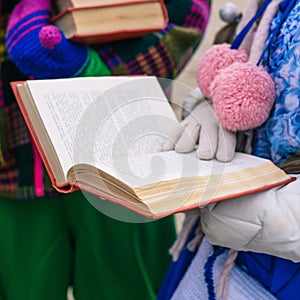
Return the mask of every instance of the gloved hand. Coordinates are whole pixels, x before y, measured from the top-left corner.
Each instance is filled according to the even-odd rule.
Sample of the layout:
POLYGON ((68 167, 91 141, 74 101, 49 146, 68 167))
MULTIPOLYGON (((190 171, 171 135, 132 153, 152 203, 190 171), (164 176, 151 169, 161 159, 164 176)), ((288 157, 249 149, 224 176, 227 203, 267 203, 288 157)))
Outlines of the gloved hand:
POLYGON ((196 153, 198 158, 208 160, 215 158, 224 162, 232 160, 235 152, 236 142, 236 137, 235 133, 229 131, 222 127, 216 118, 211 101, 204 99, 199 89, 196 89, 190 93, 185 101, 183 110, 184 112, 192 110, 189 115, 181 122, 181 126, 175 128, 169 140, 165 144, 163 148, 164 151, 174 150, 181 153, 185 153, 193 151, 197 143, 199 144, 196 153))
POLYGON ((219 245, 238 250, 252 251, 256 252, 269 254, 292 260, 296 262, 300 262, 300 175, 297 175, 297 180, 281 187, 274 188, 270 190, 212 204, 200 209, 202 229, 211 243, 215 245, 219 245))
POLYGON ((78 76, 89 76, 110 75, 110 71, 93 49, 84 45, 69 42, 58 28, 50 24, 51 11, 51 0, 21 0, 15 7, 10 17, 5 38, 6 45, 10 58, 23 73, 36 79, 73 77, 78 76))

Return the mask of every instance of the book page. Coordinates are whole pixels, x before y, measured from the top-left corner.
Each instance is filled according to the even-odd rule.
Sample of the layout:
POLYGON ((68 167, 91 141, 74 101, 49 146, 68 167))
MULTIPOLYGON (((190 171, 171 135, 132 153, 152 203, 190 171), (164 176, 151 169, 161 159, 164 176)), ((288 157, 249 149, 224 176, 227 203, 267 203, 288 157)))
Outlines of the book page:
MULTIPOLYGON (((232 161, 225 163, 215 160, 201 160, 197 158, 195 151, 183 155, 174 151, 158 152, 141 156, 129 157, 127 161, 119 162, 118 166, 115 166, 114 171, 118 171, 116 177, 128 185, 134 188, 149 185, 154 185, 163 181, 167 181, 177 179, 190 178, 209 177, 211 176, 220 183, 224 174, 235 172, 251 168, 252 170, 269 162, 268 160, 243 153, 236 153, 232 161)), ((103 170, 107 172, 114 172, 106 166, 103 166, 103 170)))
POLYGON ((60 160, 61 165, 65 174, 74 165, 80 163, 87 163, 101 168, 105 167, 115 175, 115 166, 123 161, 127 161, 127 157, 133 157, 148 153, 155 153, 161 151, 163 143, 175 126, 179 126, 177 119, 164 93, 155 77, 99 77, 26 81, 41 117, 60 160))

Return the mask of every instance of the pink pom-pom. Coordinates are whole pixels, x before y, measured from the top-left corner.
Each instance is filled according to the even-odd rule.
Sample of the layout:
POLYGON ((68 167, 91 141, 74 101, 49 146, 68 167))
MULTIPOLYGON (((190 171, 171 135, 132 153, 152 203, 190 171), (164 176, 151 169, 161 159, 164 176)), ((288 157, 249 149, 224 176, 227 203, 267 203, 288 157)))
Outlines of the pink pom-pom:
POLYGON ((197 83, 200 89, 205 97, 211 98, 210 89, 210 85, 213 80, 220 70, 224 69, 230 65, 235 62, 248 62, 248 55, 244 50, 240 49, 230 49, 230 44, 218 44, 212 46, 203 56, 197 68, 197 83))
POLYGON ((268 117, 275 99, 275 86, 273 81, 269 74, 261 67, 254 66, 250 62, 246 63, 237 63, 232 64, 217 75, 210 86, 210 90, 215 111, 216 116, 222 125, 229 130, 234 131, 251 129, 260 126, 268 117))
POLYGON ((50 49, 54 49, 56 45, 60 43, 62 40, 62 35, 59 29, 56 27, 52 25, 47 25, 42 28, 39 33, 39 37, 41 44, 44 48, 50 49))

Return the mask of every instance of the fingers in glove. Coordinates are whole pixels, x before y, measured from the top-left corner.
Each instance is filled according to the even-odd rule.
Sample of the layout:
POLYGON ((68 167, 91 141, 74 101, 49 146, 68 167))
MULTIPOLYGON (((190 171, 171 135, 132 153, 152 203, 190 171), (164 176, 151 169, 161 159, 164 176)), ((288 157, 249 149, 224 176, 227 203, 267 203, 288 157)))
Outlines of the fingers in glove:
POLYGON ((177 142, 181 136, 184 130, 184 126, 179 125, 181 126, 176 126, 170 133, 168 138, 164 144, 163 147, 163 151, 170 151, 175 149, 175 146, 177 142))
POLYGON ((200 125, 199 123, 195 122, 191 122, 186 126, 179 139, 175 146, 175 151, 181 153, 186 153, 190 152, 194 150, 199 137, 200 125))
POLYGON ((209 160, 214 158, 217 150, 218 140, 218 129, 216 125, 212 123, 211 122, 210 126, 202 127, 201 130, 199 137, 199 143, 198 148, 196 154, 199 159, 209 160))
POLYGON ((227 130, 222 127, 219 127, 218 134, 218 147, 216 155, 216 159, 223 162, 228 162, 232 160, 234 156, 236 147, 237 140, 236 139, 236 133, 227 130))

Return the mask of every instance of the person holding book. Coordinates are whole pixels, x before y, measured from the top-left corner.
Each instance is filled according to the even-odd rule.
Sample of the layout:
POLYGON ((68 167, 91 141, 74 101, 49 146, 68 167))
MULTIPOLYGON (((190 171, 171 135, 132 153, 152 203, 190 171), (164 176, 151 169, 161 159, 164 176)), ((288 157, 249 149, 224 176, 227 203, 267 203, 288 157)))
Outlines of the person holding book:
MULTIPOLYGON (((188 222, 194 219, 198 221, 207 241, 214 245, 211 256, 206 258, 203 286, 199 286, 199 267, 196 272, 193 266, 194 261, 190 258, 191 266, 186 268, 186 277, 181 273, 181 283, 171 291, 172 299, 183 299, 189 289, 190 299, 196 299, 194 293, 205 290, 211 299, 220 299, 222 294, 216 294, 222 282, 214 281, 214 274, 206 272, 214 263, 218 256, 228 248, 236 250, 231 252, 225 272, 229 278, 228 266, 237 266, 260 283, 267 290, 269 294, 264 293, 266 298, 248 294, 249 288, 245 284, 243 294, 244 299, 297 299, 300 292, 300 182, 300 142, 299 138, 300 94, 299 80, 300 76, 299 44, 300 28, 300 1, 283 0, 275 1, 255 1, 249 0, 242 19, 239 25, 239 33, 258 11, 261 7, 270 5, 266 10, 268 18, 264 15, 252 26, 253 31, 241 46, 251 55, 253 41, 260 39, 266 33, 266 39, 262 56, 262 66, 271 76, 274 81, 276 90, 275 103, 267 120, 260 126, 254 129, 252 140, 249 132, 237 132, 237 140, 233 139, 234 132, 226 141, 234 146, 228 148, 227 158, 230 158, 236 142, 238 140, 238 150, 249 151, 253 154, 271 160, 296 179, 293 183, 266 191, 208 205, 192 212, 186 218, 181 237, 187 238, 187 233, 196 232, 190 224, 198 228, 196 222, 188 222), (247 149, 240 138, 247 133, 247 149), (259 26, 268 23, 267 27, 259 26), (259 35, 255 36, 258 31, 259 35)), ((172 247, 172 253, 178 258, 178 250, 181 254, 187 256, 181 242, 172 247)), ((233 277, 227 283, 234 286, 232 280, 236 280, 237 285, 246 283, 241 278, 233 277)), ((192 240, 190 236, 185 246, 192 248, 192 240)), ((242 299, 233 294, 229 294, 229 299, 242 299)), ((195 93, 190 98, 202 98, 195 93)), ((199 108, 191 112, 195 114, 199 113, 199 108)), ((181 145, 174 144, 177 149, 182 149, 181 145)), ((214 150, 209 160, 216 155, 214 150)), ((202 237, 198 236, 197 242, 199 243, 202 237)), ((234 293, 238 289, 228 289, 234 293)), ((205 107, 200 103, 197 107, 205 107)), ((209 137, 217 139, 217 135, 209 137)), ((204 127, 205 117, 202 121, 204 127)), ((201 154, 201 149, 197 152, 201 154)))
POLYGON ((172 0, 165 1, 170 21, 165 29, 136 39, 89 46, 68 42, 56 27, 50 24, 51 12, 51 0, 22 0, 6 1, 0 0, 1 17, 1 72, 0 91, 1 121, 0 182, 0 299, 15 300, 66 299, 67 287, 73 286, 76 299, 155 299, 159 285, 169 261, 166 251, 175 236, 174 218, 167 218, 158 221, 138 224, 118 221, 98 212, 79 191, 69 195, 58 194, 52 187, 8 83, 17 80, 90 76, 140 74, 149 74, 173 79, 180 72, 195 48, 201 40, 208 22, 211 0, 180 1, 172 0))

